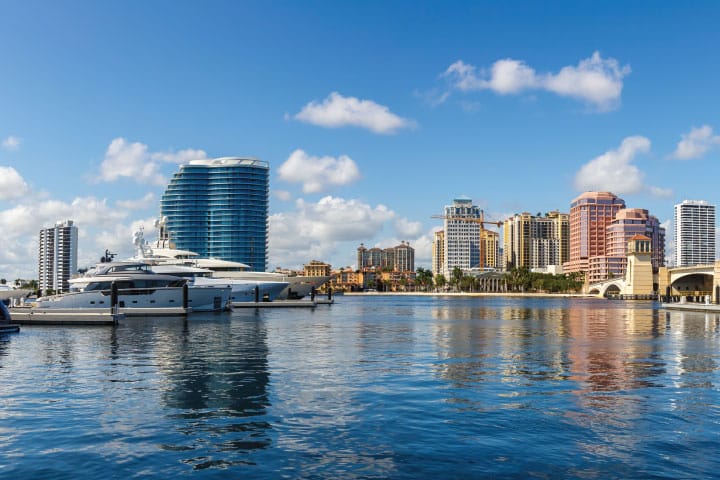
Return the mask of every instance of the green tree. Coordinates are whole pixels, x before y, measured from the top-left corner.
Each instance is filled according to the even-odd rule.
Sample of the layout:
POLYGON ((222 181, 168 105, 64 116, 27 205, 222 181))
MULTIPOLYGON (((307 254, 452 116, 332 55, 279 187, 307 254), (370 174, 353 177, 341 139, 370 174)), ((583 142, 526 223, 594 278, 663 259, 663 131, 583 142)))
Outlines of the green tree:
POLYGON ((446 277, 442 274, 438 274, 435 278, 435 284, 438 289, 443 290, 447 283, 447 281, 446 277))
POLYGON ((450 284, 457 290, 459 289, 460 283, 464 274, 462 270, 459 266, 455 266, 452 271, 451 274, 450 284))
POLYGON ((416 284, 420 286, 425 292, 432 285, 433 281, 433 274, 431 270, 425 269, 422 267, 418 267, 416 271, 416 284))

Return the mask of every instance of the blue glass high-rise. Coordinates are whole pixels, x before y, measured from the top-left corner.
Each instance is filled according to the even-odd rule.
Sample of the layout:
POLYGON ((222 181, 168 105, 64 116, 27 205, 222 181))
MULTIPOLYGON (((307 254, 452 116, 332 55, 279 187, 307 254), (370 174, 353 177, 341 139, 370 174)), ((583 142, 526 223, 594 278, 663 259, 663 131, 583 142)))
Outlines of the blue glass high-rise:
POLYGON ((194 160, 180 167, 180 171, 174 174, 161 199, 161 216, 165 218, 166 231, 177 248, 197 252, 201 256, 245 263, 254 271, 265 271, 267 267, 268 231, 269 166, 267 162, 249 158, 228 157, 209 160, 194 160))

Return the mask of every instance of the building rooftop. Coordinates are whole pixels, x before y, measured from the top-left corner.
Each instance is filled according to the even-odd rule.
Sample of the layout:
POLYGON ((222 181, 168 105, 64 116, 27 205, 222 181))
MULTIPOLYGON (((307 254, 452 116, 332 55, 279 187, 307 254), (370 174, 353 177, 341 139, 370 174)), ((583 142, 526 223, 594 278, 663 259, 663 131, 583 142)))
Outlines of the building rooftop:
POLYGON ((205 159, 191 160, 188 165, 200 165, 212 167, 234 166, 239 165, 249 166, 268 167, 268 162, 263 161, 252 157, 220 157, 222 158, 210 159, 205 159))

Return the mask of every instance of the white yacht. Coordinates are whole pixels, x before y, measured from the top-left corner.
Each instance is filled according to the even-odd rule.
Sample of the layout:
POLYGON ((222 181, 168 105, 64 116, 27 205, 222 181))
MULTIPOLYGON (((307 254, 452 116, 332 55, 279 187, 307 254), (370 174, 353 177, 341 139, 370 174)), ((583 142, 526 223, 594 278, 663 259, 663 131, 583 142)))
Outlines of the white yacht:
POLYGON ((299 299, 311 293, 313 289, 317 289, 331 278, 330 276, 294 276, 271 272, 261 272, 249 271, 249 266, 243 263, 210 258, 202 258, 196 253, 191 251, 175 249, 167 237, 162 221, 155 221, 160 233, 157 241, 153 246, 144 240, 144 234, 142 230, 135 232, 133 242, 136 248, 136 259, 158 263, 181 263, 213 271, 213 277, 230 280, 244 280, 258 283, 273 282, 286 282, 287 284, 277 296, 278 299, 299 299))
MULTIPOLYGON (((129 313, 134 309, 163 308, 177 308, 184 307, 184 290, 188 280, 178 276, 159 274, 152 271, 147 264, 135 262, 111 262, 99 264, 84 276, 68 280, 72 289, 68 293, 38 298, 33 306, 40 308, 80 309, 85 308, 106 308, 112 305, 112 286, 116 286, 118 295, 117 304, 121 312, 129 313)), ((228 308, 231 289, 228 285, 187 285, 187 306, 194 311, 220 311, 228 308)))
POLYGON ((157 263, 151 267, 153 272, 158 273, 172 275, 187 278, 190 285, 196 286, 215 285, 227 286, 231 287, 230 302, 239 302, 271 301, 276 299, 280 292, 288 286, 288 282, 277 282, 273 281, 261 282, 250 280, 227 278, 219 278, 213 277, 213 271, 209 269, 174 263, 157 263))

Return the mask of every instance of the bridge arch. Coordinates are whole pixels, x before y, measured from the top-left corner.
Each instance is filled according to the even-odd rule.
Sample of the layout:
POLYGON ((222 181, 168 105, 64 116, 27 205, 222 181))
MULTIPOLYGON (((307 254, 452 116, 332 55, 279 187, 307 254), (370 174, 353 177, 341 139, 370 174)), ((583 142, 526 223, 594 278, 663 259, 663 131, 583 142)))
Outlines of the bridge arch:
POLYGON ((681 295, 686 294, 691 295, 700 292, 711 292, 713 289, 714 276, 712 272, 689 272, 685 273, 672 275, 671 286, 673 293, 681 295))
POLYGON ((606 297, 609 295, 617 295, 622 293, 624 286, 624 279, 617 279, 615 280, 607 281, 590 285, 588 288, 588 293, 596 295, 600 297, 606 297))

